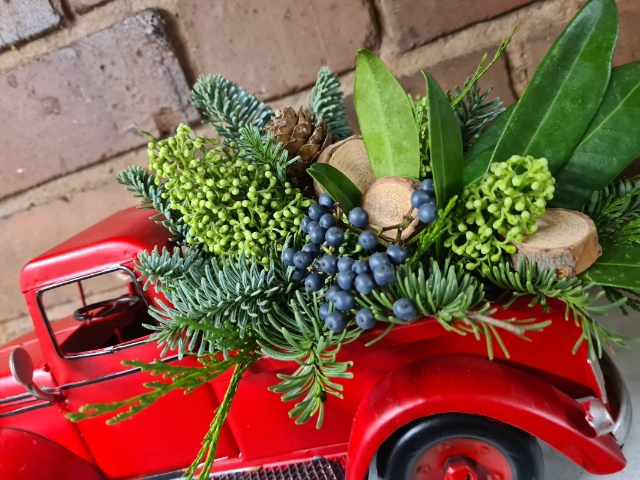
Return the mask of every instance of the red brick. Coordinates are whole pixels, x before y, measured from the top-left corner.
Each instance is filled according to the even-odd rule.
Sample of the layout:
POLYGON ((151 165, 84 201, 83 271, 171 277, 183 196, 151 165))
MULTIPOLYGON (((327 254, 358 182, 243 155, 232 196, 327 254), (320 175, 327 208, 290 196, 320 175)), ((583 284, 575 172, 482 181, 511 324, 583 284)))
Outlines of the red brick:
POLYGON ((337 73, 354 68, 356 51, 360 48, 373 46, 376 39, 376 30, 367 3, 360 0, 272 0, 268 2, 257 0, 221 0, 214 2, 203 0, 179 1, 178 14, 184 24, 186 44, 196 62, 198 74, 221 74, 264 99, 274 98, 311 85, 315 80, 317 72, 323 64, 337 73))
POLYGON ((0 77, 0 115, 3 125, 0 129, 0 143, 3 147, 0 157, 0 197, 4 197, 144 144, 148 140, 139 131, 144 130, 156 135, 170 133, 180 121, 191 122, 197 119, 197 112, 188 102, 188 85, 158 13, 152 10, 146 10, 107 29, 89 36, 24 67, 7 73, 0 77))
POLYGON ((640 2, 637 0, 617 0, 617 4, 619 12, 620 26, 620 33, 613 62, 615 66, 640 60, 640 2))
MULTIPOLYGON (((484 52, 480 51, 441 62, 434 66, 422 69, 431 74, 445 91, 452 90, 457 86, 462 88, 466 79, 474 74, 484 52)), ((503 55, 480 80, 479 84, 483 92, 490 87, 494 87, 490 98, 500 96, 505 106, 509 106, 515 102, 515 97, 511 88, 505 59, 503 55)), ((425 81, 421 70, 413 74, 402 77, 398 79, 405 91, 413 96, 425 96, 425 81)), ((349 122, 355 132, 359 132, 352 96, 348 94, 345 98, 349 122)), ((497 45, 487 50, 490 55, 497 49, 497 45)))
POLYGON ((73 9, 75 11, 79 13, 84 13, 95 7, 108 2, 112 0, 68 0, 70 5, 73 9))
POLYGON ((0 6, 0 48, 12 45, 47 31, 58 26, 62 19, 61 14, 58 8, 54 8, 49 0, 4 0, 0 6))
POLYGON ((383 13, 386 17, 390 35, 400 51, 404 52, 437 38, 454 32, 474 24, 500 15, 528 4, 534 0, 446 0, 381 0, 381 6, 383 13))

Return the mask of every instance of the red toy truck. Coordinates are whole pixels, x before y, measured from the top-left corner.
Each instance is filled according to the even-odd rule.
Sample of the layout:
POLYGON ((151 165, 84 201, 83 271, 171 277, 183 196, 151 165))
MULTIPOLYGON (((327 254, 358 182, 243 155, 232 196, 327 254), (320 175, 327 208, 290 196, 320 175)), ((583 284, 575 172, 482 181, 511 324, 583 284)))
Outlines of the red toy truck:
MULTIPOLYGON (((340 479, 433 480, 526 480, 542 478, 542 455, 536 438, 542 439, 591 473, 610 474, 626 466, 622 449, 631 419, 629 396, 616 368, 607 357, 596 363, 589 360, 584 342, 575 355, 570 352, 581 331, 564 317, 564 307, 556 302, 549 313, 527 307, 526 300, 496 314, 505 318, 538 316, 554 320, 542 333, 530 333, 533 343, 504 335, 511 357, 487 360, 484 342, 445 331, 435 320, 426 318, 392 330, 374 349, 364 345, 380 332, 368 332, 340 353, 354 361, 354 379, 344 381, 344 400, 329 399, 323 427, 317 431, 312 421, 299 427, 286 415, 290 406, 266 388, 278 382, 275 374, 288 371, 285 364, 264 357, 245 374, 225 425, 214 465, 214 475, 226 479, 340 479)), ((29 262, 22 271, 20 282, 36 330, 0 348, 0 478, 29 480, 158 479, 177 478, 195 456, 215 410, 225 392, 228 375, 185 395, 175 391, 131 419, 109 427, 101 417, 74 424, 64 416, 87 403, 123 400, 143 391, 142 383, 151 377, 121 363, 125 358, 152 362, 160 352, 143 325, 155 322, 146 312, 152 296, 140 289, 132 263, 141 250, 169 245, 169 232, 149 219, 149 211, 132 208, 112 216, 29 262)), ((177 356, 169 354, 163 361, 178 362, 177 356)))

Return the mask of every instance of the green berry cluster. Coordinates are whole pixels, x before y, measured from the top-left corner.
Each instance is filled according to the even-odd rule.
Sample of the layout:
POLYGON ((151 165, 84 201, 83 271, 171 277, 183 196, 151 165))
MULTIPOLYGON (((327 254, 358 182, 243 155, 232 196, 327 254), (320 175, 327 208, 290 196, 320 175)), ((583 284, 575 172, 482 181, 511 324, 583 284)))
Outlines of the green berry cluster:
POLYGON ((449 236, 445 241, 445 246, 449 248, 456 254, 466 259, 465 264, 470 271, 481 264, 498 262, 503 253, 514 254, 517 248, 510 242, 521 242, 524 235, 530 235, 537 230, 536 220, 543 215, 547 202, 553 198, 555 180, 548 169, 548 163, 545 158, 535 159, 530 156, 524 157, 515 155, 505 162, 491 164, 490 170, 480 182, 464 190, 455 212, 455 216, 449 227, 449 236))
POLYGON ((257 165, 249 161, 239 158, 235 143, 227 147, 220 146, 216 140, 197 135, 187 125, 180 125, 175 136, 162 141, 152 141, 148 146, 150 169, 157 173, 156 182, 166 181, 165 185, 172 208, 180 211, 186 224, 190 226, 188 243, 202 243, 208 252, 215 254, 244 254, 248 257, 257 257, 259 262, 266 265, 270 260, 267 249, 275 247, 280 252, 288 234, 296 231, 304 215, 302 210, 315 202, 304 197, 300 191, 288 183, 280 184, 269 165, 257 165))

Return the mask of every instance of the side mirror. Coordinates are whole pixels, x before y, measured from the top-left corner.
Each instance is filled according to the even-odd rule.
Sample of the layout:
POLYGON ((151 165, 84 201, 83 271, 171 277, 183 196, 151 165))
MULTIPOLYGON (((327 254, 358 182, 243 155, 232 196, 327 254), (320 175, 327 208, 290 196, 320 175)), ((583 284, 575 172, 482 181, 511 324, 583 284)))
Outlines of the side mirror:
POLYGON ((18 346, 11 352, 10 359, 10 368, 13 376, 17 382, 23 386, 30 394, 39 399, 52 402, 60 402, 63 398, 61 394, 48 392, 44 391, 35 385, 33 378, 34 369, 33 362, 27 350, 22 347, 18 346))

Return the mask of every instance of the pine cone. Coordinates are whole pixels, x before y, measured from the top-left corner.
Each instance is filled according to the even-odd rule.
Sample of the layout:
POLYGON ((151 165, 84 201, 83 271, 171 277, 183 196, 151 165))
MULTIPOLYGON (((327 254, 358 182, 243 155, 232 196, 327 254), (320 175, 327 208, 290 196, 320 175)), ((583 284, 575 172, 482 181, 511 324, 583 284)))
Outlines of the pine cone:
POLYGON ((287 172, 289 176, 296 178, 301 185, 310 182, 305 170, 316 161, 322 151, 332 143, 332 134, 321 117, 317 122, 314 114, 301 108, 297 115, 293 108, 288 107, 283 110, 278 110, 272 119, 270 124, 265 127, 265 131, 271 132, 274 137, 278 138, 288 152, 289 158, 300 157, 297 162, 289 166, 287 172))

